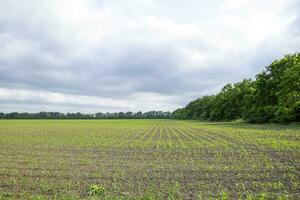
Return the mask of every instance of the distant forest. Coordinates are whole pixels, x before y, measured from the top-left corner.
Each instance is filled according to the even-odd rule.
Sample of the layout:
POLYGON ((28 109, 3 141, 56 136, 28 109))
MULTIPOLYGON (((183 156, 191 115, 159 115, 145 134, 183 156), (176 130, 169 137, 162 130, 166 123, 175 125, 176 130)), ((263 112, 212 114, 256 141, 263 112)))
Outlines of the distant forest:
POLYGON ((172 119, 192 119, 214 121, 227 121, 239 119, 252 123, 262 123, 275 122, 279 123, 300 122, 300 53, 285 55, 281 60, 276 60, 268 66, 261 73, 257 74, 255 80, 248 79, 234 84, 226 84, 218 94, 209 96, 204 96, 189 103, 186 107, 178 109, 172 113, 172 119))
POLYGON ((46 112, 30 113, 24 112, 26 113, 11 112, 13 113, 0 113, 0 119, 167 119, 171 118, 171 112, 155 111, 151 111, 143 113, 141 111, 136 113, 130 112, 125 112, 105 113, 101 113, 101 112, 93 114, 86 114, 78 112, 76 113, 66 113, 66 114, 58 112, 46 112))

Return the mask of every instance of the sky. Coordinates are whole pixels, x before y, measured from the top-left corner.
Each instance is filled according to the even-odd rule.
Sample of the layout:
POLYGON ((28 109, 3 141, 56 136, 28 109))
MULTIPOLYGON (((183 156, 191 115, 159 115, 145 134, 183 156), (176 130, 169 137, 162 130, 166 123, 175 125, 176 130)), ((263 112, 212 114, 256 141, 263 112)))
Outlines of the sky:
POLYGON ((172 111, 201 96, 215 94, 227 83, 237 82, 245 78, 253 78, 275 59, 280 59, 286 54, 300 52, 300 0, 294 0, 164 0, 38 0, 0 0, 0 112, 31 112, 48 111, 93 113, 97 112, 146 111, 155 110, 172 111))

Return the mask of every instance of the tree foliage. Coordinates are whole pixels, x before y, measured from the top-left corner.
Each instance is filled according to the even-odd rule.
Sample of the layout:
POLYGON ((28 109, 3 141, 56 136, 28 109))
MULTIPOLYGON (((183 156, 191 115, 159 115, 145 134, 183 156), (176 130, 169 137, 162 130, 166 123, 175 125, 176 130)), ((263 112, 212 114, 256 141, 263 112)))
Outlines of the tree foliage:
POLYGON ((151 111, 143 113, 140 111, 135 113, 131 112, 125 112, 105 113, 101 113, 101 112, 93 114, 87 114, 78 112, 76 113, 68 113, 50 112, 26 113, 11 112, 13 113, 0 113, 0 119, 169 119, 171 116, 171 112, 155 111, 151 111))
POLYGON ((225 85, 217 95, 205 96, 189 103, 186 107, 175 110, 172 114, 172 118, 177 119, 195 119, 215 121, 222 121, 240 119, 253 123, 280 122, 300 122, 300 53, 295 54, 287 55, 280 60, 276 60, 268 66, 267 66, 265 70, 257 75, 255 80, 244 80, 238 83, 225 85))

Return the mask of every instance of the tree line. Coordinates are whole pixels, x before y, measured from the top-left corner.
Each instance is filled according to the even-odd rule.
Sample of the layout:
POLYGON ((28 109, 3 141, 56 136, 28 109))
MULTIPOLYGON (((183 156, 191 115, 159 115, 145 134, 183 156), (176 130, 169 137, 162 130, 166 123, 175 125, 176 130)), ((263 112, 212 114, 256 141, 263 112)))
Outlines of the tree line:
POLYGON ((110 112, 105 113, 97 112, 99 113, 87 114, 78 112, 76 113, 71 113, 49 112, 42 112, 32 113, 24 112, 20 113, 18 112, 4 113, 0 113, 0 119, 170 119, 171 117, 171 112, 155 111, 144 112, 138 111, 140 112, 120 112, 108 113, 110 112))
POLYGON ((217 95, 204 96, 189 103, 186 107, 175 110, 172 114, 172 119, 194 119, 214 121, 227 121, 239 119, 252 123, 260 123, 277 122, 281 123, 296 122, 300 122, 300 53, 285 55, 282 59, 276 60, 266 67, 265 70, 258 74, 257 74, 255 80, 247 79, 237 83, 225 85, 217 95))

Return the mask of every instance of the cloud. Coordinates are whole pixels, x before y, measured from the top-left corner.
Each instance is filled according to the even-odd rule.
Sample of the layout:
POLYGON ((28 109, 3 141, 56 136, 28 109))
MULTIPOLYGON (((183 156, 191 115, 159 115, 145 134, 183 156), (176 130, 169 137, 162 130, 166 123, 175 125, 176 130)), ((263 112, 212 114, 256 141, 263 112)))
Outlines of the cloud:
POLYGON ((10 109, 14 109, 21 112, 26 111, 24 105, 39 105, 33 111, 39 111, 39 106, 45 106, 46 110, 55 111, 56 108, 61 107, 62 111, 67 112, 74 112, 74 109, 85 112, 87 111, 91 112, 126 111, 130 110, 134 111, 138 111, 142 108, 150 110, 152 109, 159 110, 167 111, 171 109, 175 109, 177 107, 170 106, 170 102, 176 104, 177 97, 167 96, 162 95, 155 93, 135 93, 130 95, 125 99, 121 99, 105 98, 96 96, 76 95, 71 95, 60 93, 49 92, 33 90, 13 89, 0 88, 0 101, 3 108, 8 109, 4 111, 9 111, 10 109), (17 108, 13 105, 18 105, 21 106, 17 108), (147 101, 143 100, 147 98, 147 101))
POLYGON ((103 110, 107 111, 124 110, 171 110, 184 105, 191 100, 202 95, 214 93, 226 83, 253 77, 274 59, 278 59, 285 54, 300 51, 299 13, 300 5, 297 0, 286 0, 246 1, 232 0, 222 1, 216 0, 208 2, 192 0, 188 0, 184 4, 180 1, 136 0, 128 2, 117 0, 54 0, 49 2, 34 0, 23 2, 12 0, 1 0, 0 5, 0 87, 1 111, 32 110, 82 111, 103 110), (7 96, 8 91, 15 91, 15 95, 7 96))

